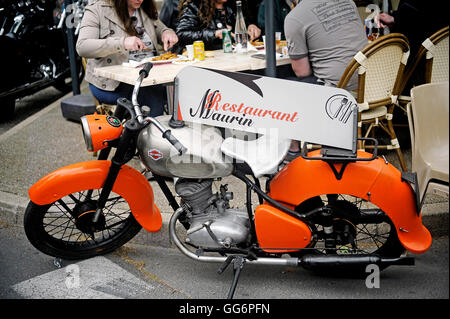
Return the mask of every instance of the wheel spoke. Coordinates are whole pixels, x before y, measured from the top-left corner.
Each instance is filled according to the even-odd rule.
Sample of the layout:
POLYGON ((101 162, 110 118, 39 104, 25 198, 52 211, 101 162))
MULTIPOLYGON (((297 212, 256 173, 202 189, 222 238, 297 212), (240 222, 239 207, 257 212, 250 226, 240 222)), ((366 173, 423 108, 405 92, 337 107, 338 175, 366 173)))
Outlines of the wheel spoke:
POLYGON ((62 206, 59 202, 55 202, 54 207, 58 209, 60 211, 56 212, 51 212, 49 213, 61 214, 61 213, 67 218, 72 218, 72 214, 69 212, 64 207, 60 207, 62 206))
POLYGON ((89 190, 87 193, 86 198, 87 200, 91 199, 92 195, 94 190, 89 190))
POLYGON ((74 202, 75 203, 77 204, 81 202, 77 199, 77 198, 72 195, 74 194, 70 194, 68 195, 74 202))
POLYGON ((105 226, 105 230, 109 230, 108 231, 114 227, 121 224, 125 223, 127 221, 124 219, 122 220, 121 220, 113 224, 109 225, 106 228, 105 226))
POLYGON ((73 212, 61 198, 59 201, 58 199, 58 203, 72 216, 74 215, 73 212))
POLYGON ((53 233, 53 234, 57 234, 61 232, 61 230, 60 229, 63 228, 65 233, 65 229, 67 229, 68 225, 70 222, 70 220, 67 220, 67 221, 59 225, 47 225, 50 226, 56 226, 51 229, 47 230, 47 232, 49 235, 53 235, 51 234, 55 229, 59 229, 59 230, 53 233), (67 226, 64 226, 65 225, 67 226))

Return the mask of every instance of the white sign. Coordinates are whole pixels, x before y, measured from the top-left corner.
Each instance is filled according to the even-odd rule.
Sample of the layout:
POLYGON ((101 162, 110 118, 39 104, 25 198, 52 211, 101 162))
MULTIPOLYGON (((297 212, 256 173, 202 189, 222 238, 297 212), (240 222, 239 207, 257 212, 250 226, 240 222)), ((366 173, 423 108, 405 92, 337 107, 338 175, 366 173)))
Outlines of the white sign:
POLYGON ((266 132, 273 128, 277 128, 281 137, 356 151, 356 143, 357 104, 352 95, 346 90, 299 82, 242 73, 206 69, 189 66, 180 71, 175 80, 175 95, 176 117, 181 120, 251 132, 266 132))

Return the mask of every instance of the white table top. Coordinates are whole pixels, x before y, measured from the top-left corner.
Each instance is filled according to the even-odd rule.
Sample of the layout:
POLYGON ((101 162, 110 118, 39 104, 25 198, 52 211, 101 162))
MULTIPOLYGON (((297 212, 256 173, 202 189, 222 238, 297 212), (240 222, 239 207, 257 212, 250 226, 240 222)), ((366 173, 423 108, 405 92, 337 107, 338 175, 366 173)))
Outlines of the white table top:
MULTIPOLYGON (((238 71, 262 69, 266 67, 266 60, 251 57, 251 55, 262 52, 250 52, 246 54, 225 53, 221 50, 216 50, 213 57, 206 57, 204 61, 200 61, 193 64, 155 64, 150 72, 148 77, 143 81, 142 86, 170 83, 172 82, 180 70, 189 65, 226 71, 238 71)), ((118 65, 102 67, 94 69, 94 75, 108 78, 129 84, 134 85, 138 77, 140 68, 135 68, 118 65)), ((276 66, 289 64, 291 59, 287 56, 276 59, 276 66)))

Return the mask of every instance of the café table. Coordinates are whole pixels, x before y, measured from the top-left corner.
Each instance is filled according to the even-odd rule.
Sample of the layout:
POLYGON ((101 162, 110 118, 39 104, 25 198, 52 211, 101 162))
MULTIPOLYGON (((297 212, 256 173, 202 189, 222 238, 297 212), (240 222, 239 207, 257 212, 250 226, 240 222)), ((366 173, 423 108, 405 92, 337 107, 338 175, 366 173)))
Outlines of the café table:
MULTIPOLYGON (((263 69, 267 66, 265 59, 251 57, 256 54, 261 55, 265 51, 249 52, 247 54, 225 53, 221 50, 215 51, 207 51, 207 54, 212 56, 205 57, 205 59, 192 64, 184 63, 175 64, 175 63, 154 64, 147 78, 142 81, 142 86, 146 86, 162 84, 167 85, 167 91, 169 99, 169 110, 172 110, 171 92, 173 82, 176 76, 182 69, 188 65, 225 71, 231 71, 235 72, 242 71, 253 71, 263 69)), ((94 70, 95 75, 115 80, 132 85, 134 85, 138 77, 140 68, 118 65, 99 67, 94 70)), ((276 58, 276 65, 279 66, 289 64, 290 60, 288 56, 282 56, 276 58)))

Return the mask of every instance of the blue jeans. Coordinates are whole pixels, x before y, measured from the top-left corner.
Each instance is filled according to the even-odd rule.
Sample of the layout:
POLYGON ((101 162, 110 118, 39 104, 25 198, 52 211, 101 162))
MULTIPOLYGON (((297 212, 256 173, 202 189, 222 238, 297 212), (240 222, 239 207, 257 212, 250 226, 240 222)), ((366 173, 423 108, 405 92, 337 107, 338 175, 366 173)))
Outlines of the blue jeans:
MULTIPOLYGON (((145 105, 150 107, 150 116, 155 117, 163 114, 164 110, 164 105, 167 101, 166 93, 165 89, 163 85, 158 85, 154 86, 141 87, 138 96, 138 101, 141 106, 145 105)), ((117 99, 122 98, 128 98, 131 102, 131 98, 133 90, 133 86, 124 83, 120 83, 120 85, 113 91, 108 91, 100 89, 93 85, 89 84, 90 89, 94 97, 101 103, 116 105, 117 99)))

